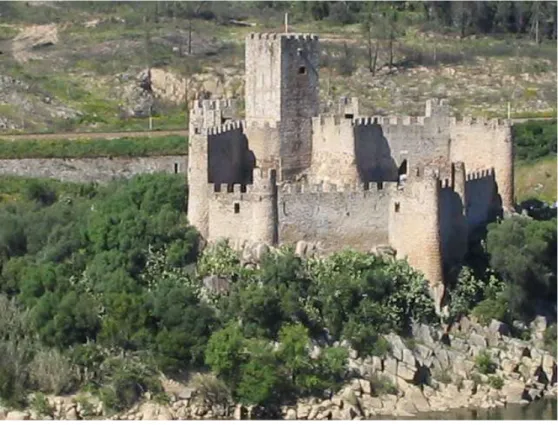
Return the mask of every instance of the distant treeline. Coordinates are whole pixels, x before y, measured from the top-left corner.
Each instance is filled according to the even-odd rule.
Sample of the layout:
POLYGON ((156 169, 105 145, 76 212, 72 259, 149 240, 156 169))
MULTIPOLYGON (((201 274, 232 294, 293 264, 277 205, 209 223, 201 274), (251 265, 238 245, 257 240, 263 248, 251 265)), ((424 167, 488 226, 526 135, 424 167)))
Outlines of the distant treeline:
POLYGON ((384 1, 368 2, 346 1, 246 1, 224 2, 199 1, 133 2, 118 1, 108 2, 91 2, 66 2, 63 7, 54 7, 47 5, 40 7, 17 2, 0 2, 0 13, 3 19, 41 23, 64 20, 83 13, 116 13, 126 16, 128 21, 134 19, 155 21, 166 18, 215 20, 226 24, 232 20, 253 19, 264 20, 268 19, 281 23, 279 16, 288 11, 293 23, 326 20, 336 24, 362 23, 374 15, 382 16, 388 20, 403 21, 407 24, 418 24, 426 30, 456 32, 464 36, 472 34, 500 34, 509 33, 518 35, 529 36, 538 41, 545 39, 556 39, 557 31, 557 2, 537 1, 435 1, 416 2, 410 1, 384 1))

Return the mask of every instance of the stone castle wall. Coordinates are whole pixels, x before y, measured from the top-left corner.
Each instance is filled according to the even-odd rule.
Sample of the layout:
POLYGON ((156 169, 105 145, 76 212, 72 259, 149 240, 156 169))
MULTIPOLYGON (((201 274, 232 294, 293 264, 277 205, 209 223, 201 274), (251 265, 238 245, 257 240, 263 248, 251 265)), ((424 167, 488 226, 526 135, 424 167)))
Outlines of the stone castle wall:
POLYGON ((423 117, 359 117, 358 99, 343 99, 328 109, 334 115, 319 115, 319 47, 316 36, 290 34, 249 34, 246 39, 246 120, 213 128, 233 107, 228 101, 195 104, 195 124, 191 128, 189 179, 190 189, 189 219, 209 241, 224 238, 236 241, 294 244, 303 241, 321 245, 319 250, 330 251, 346 247, 367 250, 388 243, 413 266, 422 271, 432 284, 443 282, 445 269, 464 258, 472 230, 492 219, 495 213, 513 206, 513 154, 509 122, 451 118, 447 101, 428 100, 423 117), (277 170, 278 176, 267 174, 265 170, 277 170))
POLYGON ((301 240, 320 243, 323 251, 330 252, 337 249, 350 248, 366 251, 372 249, 375 245, 388 244, 388 210, 393 192, 396 188, 396 183, 380 185, 372 184, 368 187, 361 185, 342 187, 327 184, 321 185, 311 185, 289 184, 283 186, 278 192, 278 229, 279 239, 282 243, 293 244, 301 240))
POLYGON ((510 122, 505 120, 490 120, 466 118, 459 121, 452 119, 450 123, 451 147, 449 157, 451 161, 464 161, 469 172, 492 169, 493 167, 498 193, 501 198, 501 202, 504 208, 512 208, 514 201, 513 196, 514 192, 513 183, 513 147, 510 122))
POLYGON ((8 175, 41 178, 51 178, 63 181, 86 183, 93 182, 102 183, 121 178, 129 178, 139 174, 163 172, 168 173, 185 174, 187 166, 187 156, 160 156, 125 158, 121 157, 113 158, 46 158, 18 159, 0 159, 0 175, 8 175))

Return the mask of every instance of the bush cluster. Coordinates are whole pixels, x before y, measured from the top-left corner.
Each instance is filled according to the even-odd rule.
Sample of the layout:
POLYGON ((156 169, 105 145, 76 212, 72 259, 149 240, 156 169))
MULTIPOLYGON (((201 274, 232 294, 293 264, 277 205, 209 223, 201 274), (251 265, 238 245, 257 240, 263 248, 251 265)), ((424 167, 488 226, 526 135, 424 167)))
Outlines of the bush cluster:
POLYGON ((59 139, 49 140, 25 139, 12 141, 8 139, 0 139, 0 158, 5 159, 38 158, 82 158, 105 157, 133 157, 153 155, 186 155, 188 149, 187 138, 182 136, 164 136, 159 137, 125 137, 114 139, 83 139, 79 140, 59 139))
POLYGON ((11 189, 22 193, 17 199, 0 203, 0 344, 0 398, 23 403, 28 390, 62 394, 83 386, 98 393, 108 410, 120 410, 131 406, 145 391, 159 392, 158 373, 174 374, 211 368, 216 379, 226 384, 232 399, 263 406, 298 395, 322 394, 337 387, 344 377, 348 344, 364 354, 384 354, 389 347, 379 334, 389 331, 401 332, 414 321, 433 322, 436 318, 424 279, 405 264, 347 251, 322 260, 302 260, 287 249, 267 255, 257 270, 241 267, 239 256, 223 244, 207 250, 198 258, 198 236, 185 217, 187 189, 180 175, 143 175, 103 187, 61 184, 25 178, 18 183, 11 179, 11 189), (212 294, 203 286, 203 278, 212 274, 224 277, 230 281, 229 294, 212 294), (346 339, 342 346, 332 345, 346 339))

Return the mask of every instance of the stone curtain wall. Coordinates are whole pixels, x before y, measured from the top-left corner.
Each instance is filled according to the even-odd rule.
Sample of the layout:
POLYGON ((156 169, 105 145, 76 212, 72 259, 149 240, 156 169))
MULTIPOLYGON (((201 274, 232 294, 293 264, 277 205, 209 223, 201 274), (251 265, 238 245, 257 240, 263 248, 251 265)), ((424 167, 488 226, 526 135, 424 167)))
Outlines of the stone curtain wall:
POLYGON ((392 193, 395 189, 395 183, 386 183, 380 188, 374 183, 366 190, 362 188, 355 188, 347 189, 324 185, 321 192, 312 186, 291 184, 285 186, 279 191, 278 198, 279 237, 281 243, 293 244, 301 240, 316 242, 320 242, 322 248, 325 252, 348 248, 360 250, 369 250, 376 246, 388 243, 388 210, 392 193))
POLYGON ((187 156, 161 156, 126 158, 90 158, 72 159, 54 158, 32 159, 0 159, 0 175, 9 175, 42 178, 51 178, 66 181, 84 183, 94 182, 103 183, 122 178, 130 178, 139 174, 155 173, 159 172, 185 174, 187 166, 187 156))

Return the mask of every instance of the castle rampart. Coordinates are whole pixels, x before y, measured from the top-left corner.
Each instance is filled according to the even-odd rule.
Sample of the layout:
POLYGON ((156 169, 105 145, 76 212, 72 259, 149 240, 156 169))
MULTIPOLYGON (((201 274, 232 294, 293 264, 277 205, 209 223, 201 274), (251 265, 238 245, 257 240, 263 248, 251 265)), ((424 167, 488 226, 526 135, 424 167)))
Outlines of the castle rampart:
POLYGON ((193 116, 204 125, 191 129, 190 158, 191 221, 207 239, 248 240, 270 244, 293 244, 304 241, 318 245, 326 252, 348 247, 368 251, 379 245, 389 244, 396 249, 398 258, 407 258, 410 264, 420 270, 433 285, 444 281, 444 271, 463 260, 473 230, 513 203, 513 171, 510 123, 506 121, 451 117, 448 102, 433 99, 426 103, 424 116, 360 117, 357 98, 341 98, 330 110, 332 114, 319 115, 318 81, 319 47, 316 36, 288 34, 249 34, 246 39, 246 116, 244 122, 218 123, 219 111, 232 107, 229 103, 197 104, 193 116))

